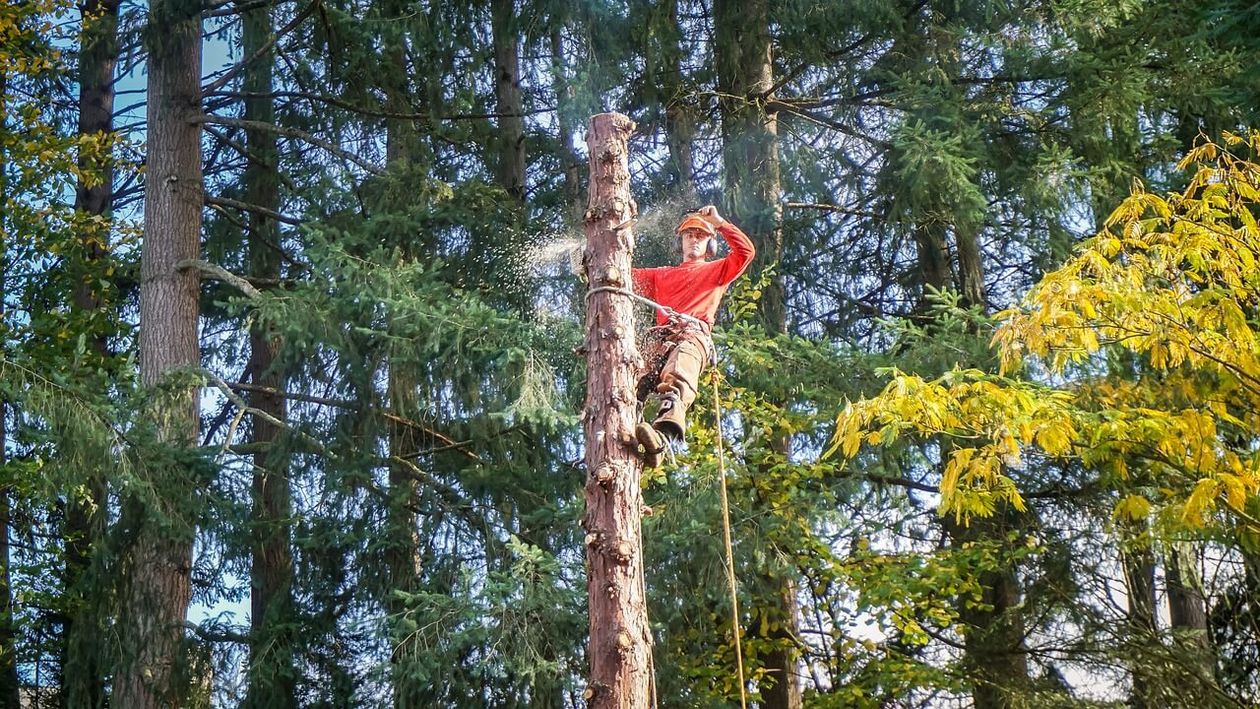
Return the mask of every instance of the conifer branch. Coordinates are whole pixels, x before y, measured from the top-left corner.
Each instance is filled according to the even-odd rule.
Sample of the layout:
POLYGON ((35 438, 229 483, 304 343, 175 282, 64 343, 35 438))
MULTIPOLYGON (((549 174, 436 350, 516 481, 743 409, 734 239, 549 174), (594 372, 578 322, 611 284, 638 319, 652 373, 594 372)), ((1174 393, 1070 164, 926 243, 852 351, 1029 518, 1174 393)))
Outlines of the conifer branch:
POLYGON ((298 192, 299 190, 290 177, 280 170, 277 164, 267 162, 250 150, 243 144, 233 139, 225 132, 210 126, 203 126, 203 130, 216 138, 222 143, 235 151, 241 156, 257 164, 262 165, 273 171, 277 178, 292 192, 298 192))
POLYGON ((258 297, 262 293, 245 279, 232 273, 221 267, 203 260, 195 259, 186 259, 176 263, 176 268, 181 271, 193 268, 204 274, 234 286, 250 298, 258 297))
POLYGON ((237 210, 246 211, 268 217, 276 221, 296 226, 303 224, 303 220, 263 207, 245 202, 225 197, 216 197, 207 195, 205 200, 207 205, 232 208, 237 210))
MULTIPOLYGON (((277 43, 279 39, 293 30, 312 13, 317 3, 313 2, 300 12, 287 24, 275 32, 267 41, 248 57, 244 57, 241 61, 225 70, 219 77, 202 87, 201 92, 202 97, 223 87, 242 71, 267 53, 277 43)), ((240 12, 240 8, 233 8, 233 13, 240 12)))
POLYGON ((312 446, 319 452, 334 460, 339 458, 318 440, 288 423, 259 408, 250 406, 248 402, 233 390, 229 384, 217 375, 205 368, 199 368, 199 372, 210 380, 211 384, 221 391, 226 397, 241 409, 261 418, 279 428, 290 431, 312 446))
POLYGON ((216 91, 205 92, 204 98, 238 98, 242 99, 265 98, 286 98, 301 99, 335 106, 359 115, 381 118, 428 121, 441 120, 455 121, 460 120, 485 120, 489 119, 523 117, 552 112, 557 108, 553 106, 544 106, 513 112, 463 113, 442 114, 427 112, 408 112, 392 111, 376 107, 366 107, 330 95, 303 91, 277 91, 262 93, 256 92, 216 91))
POLYGON ((279 126, 270 123, 205 114, 194 119, 197 123, 235 127, 251 130, 267 131, 306 142, 353 163, 368 172, 375 175, 383 175, 386 171, 356 155, 340 148, 308 132, 291 127, 279 126))
POLYGON ((211 642, 245 644, 249 642, 249 637, 244 634, 224 629, 213 631, 208 630, 202 627, 198 624, 190 621, 185 621, 185 628, 202 640, 206 642, 211 642))
MULTIPOLYGON (((455 451, 475 462, 483 462, 482 458, 475 453, 462 450, 473 441, 458 441, 432 428, 412 419, 407 418, 386 410, 380 413, 384 418, 394 423, 418 430, 441 443, 439 447, 407 454, 406 457, 416 457, 420 455, 438 452, 455 451)), ((284 391, 271 387, 244 382, 232 382, 225 384, 235 390, 264 393, 296 401, 357 411, 364 410, 363 405, 355 401, 284 391)))
POLYGON ((878 219, 882 216, 866 210, 861 210, 829 204, 818 203, 786 202, 783 206, 790 209, 806 209, 832 212, 878 219))
POLYGON ((889 150, 893 147, 892 143, 867 135, 827 117, 820 116, 790 103, 778 100, 769 100, 765 105, 766 112, 784 111, 825 127, 831 128, 841 133, 867 142, 885 150, 889 150))

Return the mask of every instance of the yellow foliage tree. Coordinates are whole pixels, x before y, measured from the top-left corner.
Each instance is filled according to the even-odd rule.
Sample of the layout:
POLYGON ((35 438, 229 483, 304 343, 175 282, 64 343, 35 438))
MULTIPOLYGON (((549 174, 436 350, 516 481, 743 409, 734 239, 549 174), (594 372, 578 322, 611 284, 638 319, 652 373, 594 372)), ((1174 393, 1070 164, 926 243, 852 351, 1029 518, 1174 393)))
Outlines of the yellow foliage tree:
POLYGON ((1254 214, 1260 209, 1260 131, 1245 135, 1226 134, 1220 143, 1205 141, 1185 156, 1178 168, 1195 173, 1183 191, 1159 197, 1137 185, 1096 236, 1082 243, 1067 264, 1043 277, 1018 307, 997 314, 999 325, 992 342, 1002 361, 999 374, 957 369, 931 381, 899 372, 878 396, 848 405, 839 416, 831 451, 853 458, 863 444, 885 444, 902 435, 938 436, 946 441, 940 512, 962 519, 991 513, 1003 502, 1023 510, 1024 501, 1009 473, 1034 448, 1050 458, 1077 461, 1098 476, 1097 481, 1128 493, 1130 471, 1139 466, 1148 477, 1141 494, 1128 494, 1116 503, 1115 516, 1141 520, 1156 511, 1163 522, 1200 527, 1217 522, 1243 523, 1252 533, 1260 533, 1256 512, 1260 480, 1260 365, 1256 332, 1260 324, 1260 230, 1254 214), (1128 360, 1142 363, 1126 377, 1108 376, 1107 357, 1126 352, 1128 360), (1042 372, 1051 385, 1033 382, 1024 370, 1042 372))

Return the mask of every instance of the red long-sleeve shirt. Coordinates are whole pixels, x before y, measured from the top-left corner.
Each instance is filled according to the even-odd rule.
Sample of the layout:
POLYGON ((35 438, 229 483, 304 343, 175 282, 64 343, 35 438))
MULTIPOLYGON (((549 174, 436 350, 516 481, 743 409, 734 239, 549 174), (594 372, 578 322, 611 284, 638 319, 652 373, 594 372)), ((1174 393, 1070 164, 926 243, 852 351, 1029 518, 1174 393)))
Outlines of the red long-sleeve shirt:
MULTIPOLYGON (((752 242, 742 230, 730 223, 724 223, 716 229, 729 246, 729 253, 724 258, 712 261, 699 261, 667 267, 632 269, 633 289, 641 295, 684 314, 690 315, 712 325, 722 297, 728 286, 744 272, 754 257, 755 250, 752 242)), ((656 315, 658 325, 668 323, 668 314, 658 309, 656 315)))

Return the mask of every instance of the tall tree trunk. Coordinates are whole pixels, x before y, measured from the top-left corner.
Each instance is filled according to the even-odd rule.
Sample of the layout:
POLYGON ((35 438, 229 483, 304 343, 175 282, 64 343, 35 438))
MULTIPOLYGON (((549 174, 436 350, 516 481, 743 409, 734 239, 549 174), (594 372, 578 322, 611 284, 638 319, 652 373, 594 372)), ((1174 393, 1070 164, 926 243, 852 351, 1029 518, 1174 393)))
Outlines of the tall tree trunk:
MULTIPOLYGON (((10 526, 10 485, 0 484, 0 705, 18 707, 20 688, 15 655, 16 641, 13 613, 13 596, 11 583, 9 530, 10 526)), ((7 402, 0 396, 0 468, 6 464, 7 429, 7 402)), ((5 72, 0 72, 0 132, 7 133, 8 112, 7 79, 5 72)), ((8 254, 0 244, 0 294, 7 292, 8 254)), ((0 204, 7 202, 8 192, 5 164, 0 160, 0 204)), ((5 323, 5 299, 0 296, 0 334, 8 333, 5 323)), ((4 214, 0 211, 0 229, 4 228, 4 214)), ((0 351, 5 347, 5 339, 0 337, 0 351)))
POLYGON ((577 222, 585 211, 585 206, 582 198, 581 165, 577 149, 575 136, 577 127, 575 119, 574 87, 565 70, 566 62, 563 44, 563 24, 559 18, 553 18, 554 23, 549 37, 551 54, 554 90, 557 100, 557 119, 560 136, 560 158, 564 175, 564 192, 570 218, 577 222))
MULTIPOLYGON (((65 585, 68 604, 66 626, 64 630, 62 705, 68 707, 103 707, 104 695, 101 636, 103 625, 99 580, 88 578, 94 552, 105 532, 106 489, 104 481, 95 476, 86 482, 91 499, 86 501, 75 497, 67 500, 65 523, 65 585)), ((114 92, 114 71, 118 55, 117 27, 119 0, 89 0, 82 5, 83 29, 79 71, 79 104, 78 133, 82 136, 106 136, 113 131, 114 92)), ((73 297, 75 308, 88 314, 103 310, 107 305, 94 285, 98 264, 106 257, 109 226, 86 230, 83 235, 84 273, 75 286, 73 297)), ((81 155, 78 166, 85 173, 94 173, 100 179, 90 182, 80 177, 76 191, 75 209, 78 213, 109 219, 113 196, 113 170, 108 159, 102 162, 81 155)), ((90 347, 102 363, 108 356, 106 333, 98 327, 91 332, 90 347)))
POLYGON ((916 307, 917 314, 926 316, 931 305, 929 297, 932 290, 940 291, 949 288, 952 282, 948 249, 943 227, 938 224, 920 224, 913 227, 916 246, 919 285, 921 289, 919 302, 916 307))
MULTIPOLYGON (((776 114, 765 109, 771 98, 768 93, 773 87, 769 0, 714 0, 715 47, 722 122, 725 203, 733 217, 756 244, 757 253, 752 272, 755 279, 767 268, 779 266, 783 256, 782 211, 780 200, 780 164, 776 114)), ((786 332, 786 301, 782 274, 777 272, 763 292, 759 310, 768 333, 786 332)))
MULTIPOLYGON (((1131 630, 1140 645, 1157 641, 1155 582, 1155 562, 1146 525, 1142 524, 1130 525, 1121 541, 1121 558, 1128 600, 1128 620, 1131 630)), ((1132 689, 1128 704, 1135 709, 1146 709, 1155 705, 1151 701, 1151 680, 1143 664, 1139 662, 1132 668, 1132 689)))
POLYGON ((975 230, 971 226, 955 224, 954 231, 958 262, 958 290, 961 296, 963 305, 980 308, 981 311, 987 311, 984 282, 982 258, 975 230))
POLYGON ((696 133, 696 120, 694 98, 687 93, 683 83, 683 59, 682 34, 678 16, 678 0, 655 1, 643 0, 644 12, 649 14, 644 60, 648 79, 645 89, 649 99, 658 103, 662 114, 664 133, 669 155, 665 171, 676 196, 693 205, 700 201, 694 175, 693 141, 696 133))
MULTIPOLYGON (((593 292, 587 301, 585 346, 588 375, 583 427, 586 444, 585 527, 587 550, 591 677, 585 696, 590 708, 645 709, 650 701, 651 638, 643 589, 643 561, 641 549, 641 465, 632 435, 638 414, 635 393, 637 351, 631 299, 615 293, 593 292)), ((629 229, 613 230, 638 212, 630 193, 627 145, 635 124, 621 114, 609 113, 591 117, 587 138, 590 161, 590 197, 586 219, 586 270, 591 287, 629 289, 633 240, 629 229)))
MULTIPOLYGON (((389 465, 386 540, 387 587, 384 602, 389 617, 399 619, 411 605, 395 595, 395 591, 410 593, 415 591, 422 571, 420 539, 416 510, 419 498, 418 482, 407 465, 396 461, 389 465)), ((416 663, 420 661, 421 648, 412 633, 401 633, 391 638, 391 678, 394 706, 403 709, 423 706, 432 692, 414 678, 416 663)), ((388 78, 383 84, 387 111, 396 114, 414 112, 410 76, 406 54, 406 32, 398 29, 385 40, 384 59, 388 78)), ((416 364, 391 357, 388 364, 386 401, 390 410, 406 419, 419 418, 416 364)), ((386 120, 386 161, 390 169, 405 169, 415 158, 420 145, 414 123, 408 119, 391 118, 386 120)), ((391 457, 398 459, 414 455, 421 445, 414 429, 393 421, 388 428, 388 446, 391 457)), ((407 11, 403 3, 391 2, 386 7, 387 14, 401 23, 407 11)))
MULTIPOLYGON (((293 622, 292 582, 293 568, 289 522, 291 511, 287 453, 280 444, 281 429, 259 413, 251 416, 252 441, 260 447, 253 455, 252 506, 251 614, 249 684, 245 707, 295 707, 297 671, 294 665, 294 639, 287 629, 293 622)), ((271 3, 245 6, 242 15, 242 53, 256 59, 244 69, 244 119, 264 124, 274 124, 273 87, 274 51, 266 49, 274 31, 271 3)), ((243 178, 243 201, 273 213, 280 211, 277 136, 272 130, 246 130, 247 163, 243 178)), ((248 246, 250 274, 272 282, 281 277, 281 236, 276 220, 258 210, 248 213, 248 246)), ((281 343, 275 335, 256 322, 251 326, 248 372, 254 383, 278 391, 284 390, 285 373, 274 363, 281 343)), ((286 399, 268 391, 253 391, 250 395, 252 407, 282 422, 287 418, 286 399)))
MULTIPOLYGON (((198 258, 204 193, 200 154, 201 3, 196 0, 150 0, 150 60, 148 68, 147 149, 143 241, 141 263, 139 353, 141 383, 147 387, 160 385, 171 371, 198 365, 198 278, 195 270, 179 268, 181 261, 198 258)), ((186 488, 191 477, 181 462, 166 462, 149 502, 134 496, 126 501, 124 513, 132 518, 135 540, 124 563, 125 585, 119 628, 122 656, 115 674, 111 706, 145 709, 181 704, 187 685, 181 681, 183 628, 191 592, 192 522, 183 515, 191 491, 186 488), (154 502, 162 509, 147 509, 154 502)), ((198 391, 191 387, 164 396, 157 415, 160 435, 172 446, 194 446, 198 428, 198 391)))
POLYGON ((516 201, 523 204, 525 199, 526 169, 524 134, 523 102, 520 88, 519 41, 515 12, 515 0, 491 0, 491 13, 494 57, 495 87, 498 133, 495 143, 498 147, 497 162, 497 176, 499 184, 516 201))
POLYGON ((1199 673, 1203 680, 1210 683, 1215 682, 1215 653, 1209 631, 1205 596, 1201 580, 1198 573, 1194 546, 1188 542, 1172 542, 1168 548, 1166 570, 1171 629, 1188 636, 1199 661, 1199 673))
MULTIPOLYGON (((0 705, 7 707, 19 707, 20 685, 16 660, 16 630, 13 612, 13 598, 10 569, 10 485, 0 485, 0 705)), ((7 403, 0 398, 0 469, 6 464, 7 426, 7 403)), ((4 272, 0 271, 0 285, 4 272)), ((4 310, 0 300, 0 314, 4 310)))
MULTIPOLYGON (((960 618, 966 626, 965 652, 973 687, 972 694, 975 709, 1009 709, 1020 705, 1011 698, 1011 691, 1028 688, 1028 662, 1024 639, 1025 633, 1024 617, 1020 608, 1021 590, 1015 568, 1008 563, 999 561, 999 567, 981 572, 977 578, 982 592, 978 604, 963 603, 959 610, 960 618)), ((957 547, 983 540, 998 540, 1007 538, 1011 527, 1021 523, 1022 514, 1009 509, 999 509, 992 517, 973 518, 968 526, 955 523, 952 517, 945 518, 945 528, 953 545, 957 547)))
MULTIPOLYGON (((780 164, 776 114, 766 110, 773 84, 771 21, 768 0, 714 0, 715 47, 722 122, 725 202, 733 220, 738 222, 755 243, 757 252, 752 278, 758 278, 766 269, 778 267, 783 257, 782 214, 780 199, 780 164)), ((797 605, 794 581, 785 572, 763 574, 772 589, 757 605, 759 615, 768 622, 751 622, 750 639, 755 639, 761 627, 770 628, 766 637, 774 649, 765 656, 763 667, 772 682, 759 690, 767 709, 799 709, 802 700, 797 665, 797 605)), ((762 291, 759 312, 766 332, 772 336, 787 333, 786 297, 782 272, 776 272, 762 291)), ((783 460, 790 456, 790 439, 782 435, 771 447, 783 460)))

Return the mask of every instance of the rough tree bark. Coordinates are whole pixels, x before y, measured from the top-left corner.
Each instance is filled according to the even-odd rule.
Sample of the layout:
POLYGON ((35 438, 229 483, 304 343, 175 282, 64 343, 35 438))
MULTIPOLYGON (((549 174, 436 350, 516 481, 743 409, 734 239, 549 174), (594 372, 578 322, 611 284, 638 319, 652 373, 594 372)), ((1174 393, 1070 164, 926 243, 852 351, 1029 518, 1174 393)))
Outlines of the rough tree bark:
MULTIPOLYGON (((9 530, 10 526, 10 516, 9 485, 0 485, 0 705, 17 707, 20 687, 14 651, 16 639, 13 618, 13 598, 9 568, 10 554, 9 530)), ((0 465, 4 464, 7 439, 7 402, 0 397, 0 465)), ((4 74, 0 72, 0 129, 7 123, 7 82, 4 74)), ((8 271, 7 254, 0 248, 0 293, 4 293, 6 285, 4 276, 8 271)), ((4 162, 0 160, 0 204, 6 200, 8 189, 4 162)), ((4 299, 0 297, 0 324, 4 315, 4 299)), ((0 212, 0 227, 5 216, 0 212)), ((5 345, 0 339, 0 348, 5 345)))
POLYGON ((498 128, 496 142, 499 148, 497 157, 498 182, 516 202, 525 203, 525 154, 523 106, 520 85, 519 50, 520 43, 516 29, 514 0, 491 0, 491 13, 494 56, 495 88, 498 128))
MULTIPOLYGON (((416 510, 419 505, 419 483, 405 464, 394 462, 389 465, 385 561, 387 569, 387 585, 384 605, 391 618, 397 618, 410 607, 410 603, 394 595, 394 590, 410 594, 416 590, 421 574, 421 543, 416 510)), ((386 110, 395 114, 413 113, 417 110, 413 100, 412 79, 406 54, 408 35, 402 24, 412 10, 403 2, 392 0, 384 6, 395 27, 384 40, 385 75, 382 82, 386 110)), ((394 706, 402 709, 425 706, 429 688, 414 678, 414 667, 422 650, 412 634, 391 636, 391 679, 394 706)), ((416 364, 392 356, 387 363, 387 400, 389 410, 409 419, 420 418, 417 390, 420 373, 416 364)), ((411 119, 386 119, 386 162, 391 170, 406 170, 417 158, 421 143, 415 124, 411 119)), ((387 430, 390 456, 400 459, 414 454, 424 444, 415 429, 394 421, 387 430)))
MULTIPOLYGON (((977 575, 981 591, 979 604, 962 603, 958 609, 960 618, 966 627, 965 652, 975 709, 1010 709, 1018 704, 1011 699, 1011 691, 1028 687, 1028 658, 1025 643, 1025 623, 1021 605, 1022 590, 1015 567, 1009 563, 1002 563, 977 575)), ((968 526, 957 524, 951 515, 942 520, 953 546, 961 548, 970 543, 1006 538, 1011 530, 1027 524, 1025 514, 1003 506, 990 517, 972 519, 968 526)))
MULTIPOLYGON (((65 562, 64 581, 68 603, 64 635, 62 703, 68 707, 98 707, 104 702, 99 594, 98 585, 87 579, 93 552, 105 530, 106 491, 104 481, 95 476, 86 482, 92 499, 88 502, 76 497, 67 500, 65 518, 65 562)), ((89 0, 81 5, 83 31, 79 70, 79 136, 105 136, 113 132, 114 72, 119 50, 117 36, 119 0, 89 0)), ((95 172, 100 180, 91 183, 80 177, 76 189, 75 210, 82 214, 108 218, 113 200, 113 170, 108 160, 98 164, 94 156, 80 155, 78 167, 86 173, 95 172)), ((95 266, 105 257, 109 232, 86 228, 83 233, 83 275, 75 287, 73 298, 75 309, 85 313, 100 312, 107 306, 95 285, 95 266)), ((102 363, 108 355, 105 331, 93 327, 88 344, 102 363)))
MULTIPOLYGON (((296 707, 296 673, 293 654, 293 640, 284 629, 291 623, 293 562, 290 544, 290 496, 287 454, 279 444, 281 430, 262 415, 251 415, 252 440, 261 447, 253 454, 252 505, 251 613, 249 683, 245 707, 296 707)), ((242 55, 256 58, 245 68, 242 87, 245 93, 244 119, 267 124, 274 123, 273 88, 274 50, 266 50, 273 33, 272 6, 267 4, 247 6, 242 15, 242 55)), ((277 134, 268 130, 245 130, 247 162, 243 178, 244 201, 274 214, 280 211, 277 134)), ((273 392, 283 391, 285 376, 275 363, 281 342, 275 335, 256 322, 249 333, 250 353, 248 372, 253 382, 271 391, 250 391, 250 405, 282 422, 287 418, 287 400, 273 392)), ((280 233, 277 221, 261 211, 249 211, 248 217, 248 251, 251 274, 266 281, 277 281, 281 275, 280 233)))
MULTIPOLYGON (((179 262, 198 257, 204 192, 200 154, 200 92, 202 4, 194 0, 152 0, 150 7, 150 59, 148 68, 147 146, 144 233, 141 262, 139 353, 141 383, 147 387, 159 386, 171 371, 198 365, 198 274, 193 269, 180 269, 179 262)), ((111 706, 150 709, 181 704, 186 684, 180 682, 183 628, 191 591, 192 528, 180 511, 189 495, 187 473, 179 462, 167 462, 151 499, 129 498, 123 512, 133 520, 135 538, 124 562, 125 586, 119 623, 120 645, 124 654, 116 668, 111 706)), ((171 446, 194 446, 198 429, 198 390, 190 387, 163 395, 162 411, 157 412, 161 435, 171 446)))
POLYGON ((1166 570, 1171 629, 1175 632, 1186 634, 1196 649, 1200 674, 1205 681, 1214 682, 1215 666, 1215 652, 1209 630, 1205 595, 1201 579, 1198 572, 1194 544, 1185 541, 1169 543, 1166 570))
MULTIPOLYGON (((645 708, 649 704, 651 640, 642 582, 641 517, 640 462, 632 434, 638 413, 634 386, 640 358, 637 350, 631 300, 613 292, 591 292, 587 303, 585 347, 588 377, 583 426, 586 444, 585 526, 588 572, 591 676, 585 696, 591 708, 645 708)), ((591 287, 629 289, 633 243, 629 229, 613 229, 638 213, 630 193, 626 143, 635 126, 625 115, 610 113, 591 117, 587 139, 590 162, 590 197, 585 220, 587 243, 585 267, 591 287)))
MULTIPOLYGON (((16 636, 13 615, 11 577, 9 569, 10 555, 9 533, 10 525, 10 502, 8 485, 0 485, 0 705, 7 707, 19 707, 20 684, 15 656, 16 636)), ((0 467, 5 463, 6 427, 7 404, 0 398, 0 467)))
POLYGON ((560 135, 560 148, 559 153, 564 176, 564 193, 571 217, 576 221, 581 218, 584 208, 582 203, 581 162, 575 142, 576 126, 574 99, 575 84, 567 77, 563 37, 563 17, 553 18, 554 25, 549 34, 553 77, 553 87, 557 102, 557 119, 560 135))
MULTIPOLYGON (((1121 556, 1128 601, 1128 620, 1131 632, 1144 642, 1156 642, 1158 631, 1155 612, 1155 561, 1145 523, 1123 525, 1121 556)), ((1132 667, 1132 687, 1128 704, 1135 709, 1146 709, 1157 704, 1152 702, 1151 693, 1152 679, 1144 665, 1139 662, 1132 667)))

